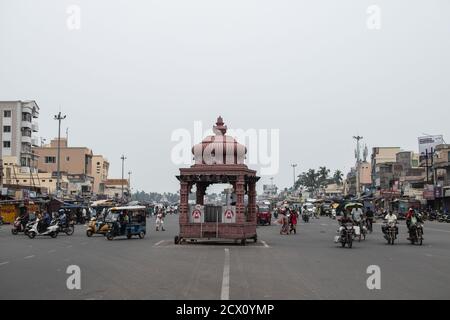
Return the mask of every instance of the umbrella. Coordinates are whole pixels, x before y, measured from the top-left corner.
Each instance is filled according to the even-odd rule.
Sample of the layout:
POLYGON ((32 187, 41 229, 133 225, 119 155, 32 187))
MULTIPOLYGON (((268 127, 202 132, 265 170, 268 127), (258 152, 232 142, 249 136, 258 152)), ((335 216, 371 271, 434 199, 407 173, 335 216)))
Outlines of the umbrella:
POLYGON ((360 203, 347 203, 349 204, 345 205, 345 209, 352 208, 361 208, 364 206, 360 203))

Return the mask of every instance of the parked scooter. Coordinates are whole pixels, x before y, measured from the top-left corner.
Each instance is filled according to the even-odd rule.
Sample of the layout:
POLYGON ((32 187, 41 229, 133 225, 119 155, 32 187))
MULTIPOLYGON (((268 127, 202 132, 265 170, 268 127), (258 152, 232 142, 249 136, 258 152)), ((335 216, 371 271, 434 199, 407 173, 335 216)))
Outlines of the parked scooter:
POLYGON ((31 240, 37 236, 49 236, 53 238, 56 238, 58 234, 59 230, 59 228, 58 221, 54 219, 46 229, 44 230, 39 222, 41 221, 40 219, 36 219, 33 223, 30 230, 29 230, 27 234, 31 240))

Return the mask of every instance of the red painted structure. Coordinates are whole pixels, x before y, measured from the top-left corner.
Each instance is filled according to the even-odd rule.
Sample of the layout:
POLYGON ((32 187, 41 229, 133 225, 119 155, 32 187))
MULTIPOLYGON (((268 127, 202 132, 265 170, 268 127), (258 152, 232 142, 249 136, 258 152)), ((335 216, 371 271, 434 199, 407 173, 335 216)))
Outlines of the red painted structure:
POLYGON ((193 147, 192 152, 194 156, 195 164, 189 168, 180 168, 180 175, 176 177, 180 182, 180 198, 179 215, 180 231, 179 236, 175 237, 175 243, 188 239, 226 239, 239 240, 244 245, 247 239, 257 241, 256 226, 257 222, 256 189, 256 183, 260 178, 256 176, 256 171, 248 168, 244 163, 247 149, 233 138, 226 135, 227 128, 220 116, 213 128, 215 135, 209 136, 199 144, 193 147), (220 183, 232 184, 236 198, 235 205, 222 208, 222 218, 211 222, 205 221, 204 212, 200 212, 204 205, 204 197, 208 186, 220 183), (194 186, 196 187, 196 206, 189 207, 188 197, 194 186), (244 195, 248 196, 247 206, 244 200, 244 195))

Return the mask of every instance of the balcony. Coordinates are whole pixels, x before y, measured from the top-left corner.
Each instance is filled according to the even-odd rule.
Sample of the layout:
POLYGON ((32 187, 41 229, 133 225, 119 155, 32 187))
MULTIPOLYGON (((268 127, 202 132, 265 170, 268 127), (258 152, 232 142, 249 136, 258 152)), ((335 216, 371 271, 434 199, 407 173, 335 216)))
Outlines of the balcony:
POLYGON ((39 144, 39 139, 35 137, 34 137, 32 138, 31 139, 31 143, 33 147, 37 147, 41 146, 39 144))
POLYGON ((23 143, 28 143, 32 144, 32 140, 31 136, 23 135, 22 134, 21 141, 23 143))
POLYGON ((24 120, 26 121, 22 120, 21 123, 21 127, 23 128, 27 128, 31 129, 32 127, 32 122, 30 121, 24 120))
POLYGON ((32 125, 32 131, 34 132, 38 132, 39 130, 39 124, 37 122, 33 122, 32 125))

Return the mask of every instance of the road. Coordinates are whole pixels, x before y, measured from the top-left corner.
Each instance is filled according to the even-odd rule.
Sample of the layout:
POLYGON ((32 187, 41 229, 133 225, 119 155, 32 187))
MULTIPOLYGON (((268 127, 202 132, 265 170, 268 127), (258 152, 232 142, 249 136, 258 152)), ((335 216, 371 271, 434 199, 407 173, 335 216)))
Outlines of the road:
POLYGON ((447 299, 450 295, 450 224, 433 222, 427 222, 425 226, 425 240, 423 246, 413 246, 406 241, 406 228, 402 222, 399 243, 393 246, 387 245, 381 234, 381 226, 377 224, 367 240, 360 243, 356 242, 352 249, 342 248, 333 242, 337 227, 336 222, 327 218, 313 220, 308 224, 300 223, 297 235, 281 236, 277 225, 258 227, 259 243, 242 246, 231 243, 221 244, 197 244, 173 245, 173 239, 178 230, 178 216, 167 216, 166 221, 166 232, 154 231, 154 219, 149 219, 147 228, 149 232, 145 239, 118 239, 108 242, 103 236, 85 237, 85 226, 78 225, 73 236, 60 235, 55 239, 44 237, 30 239, 24 235, 12 236, 9 225, 0 226, 0 299, 186 299, 190 300, 217 299, 294 299, 447 299), (79 266, 81 271, 81 290, 67 290, 66 282, 70 275, 65 272, 70 265, 79 266), (366 283, 369 276, 367 268, 373 265, 379 266, 381 273, 381 290, 369 290, 366 283))

